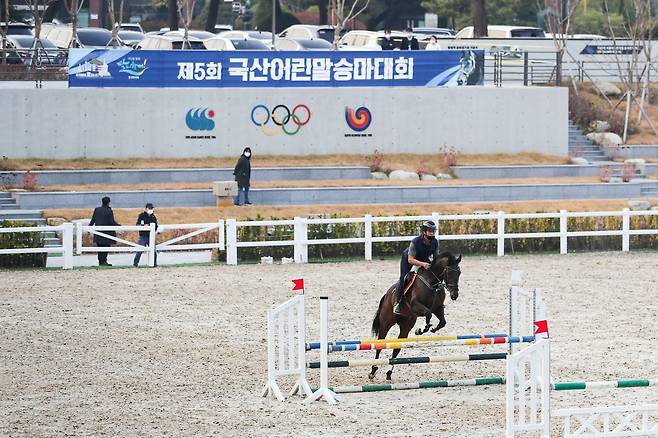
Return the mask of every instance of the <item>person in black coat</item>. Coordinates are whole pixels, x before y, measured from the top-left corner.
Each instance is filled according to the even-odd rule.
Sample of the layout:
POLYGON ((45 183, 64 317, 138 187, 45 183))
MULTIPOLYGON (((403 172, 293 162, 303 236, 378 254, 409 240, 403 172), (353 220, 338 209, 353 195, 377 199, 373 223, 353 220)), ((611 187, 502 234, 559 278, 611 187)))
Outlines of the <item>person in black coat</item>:
POLYGON ((383 39, 382 39, 380 43, 382 50, 394 50, 395 47, 393 39, 391 37, 391 31, 387 29, 386 31, 385 29, 385 35, 383 39))
POLYGON ((249 193, 251 168, 250 164, 251 150, 248 146, 243 151, 242 155, 239 158, 234 169, 235 181, 237 181, 238 187, 238 192, 233 203, 236 205, 250 205, 248 194, 249 193), (244 193, 244 202, 241 202, 241 193, 244 193))
MULTIPOLYGON (((102 206, 95 208, 89 224, 91 226, 95 225, 102 226, 121 226, 115 221, 113 212, 110 206, 110 198, 106 196, 102 198, 102 206)), ((97 234, 94 234, 94 241, 98 247, 109 247, 115 243, 115 241, 97 234)), ((112 266, 107 261, 107 252, 98 250, 98 258, 99 266, 112 266)), ((112 231, 105 231, 104 234, 116 236, 116 232, 112 231)))
POLYGON ((402 41, 400 46, 400 50, 419 50, 419 43, 417 39, 413 35, 412 29, 407 27, 406 32, 406 37, 402 41))
MULTIPOLYGON (((139 214, 135 225, 144 226, 148 226, 152 223, 155 223, 155 228, 157 231, 158 225, 157 218, 154 213, 154 207, 152 203, 147 203, 143 212, 139 214)), ((150 231, 139 231, 139 245, 144 246, 149 246, 150 240, 150 231)), ((138 266, 142 255, 142 251, 135 253, 133 264, 134 268, 138 266)), ((155 251, 154 266, 157 267, 157 253, 155 251)))

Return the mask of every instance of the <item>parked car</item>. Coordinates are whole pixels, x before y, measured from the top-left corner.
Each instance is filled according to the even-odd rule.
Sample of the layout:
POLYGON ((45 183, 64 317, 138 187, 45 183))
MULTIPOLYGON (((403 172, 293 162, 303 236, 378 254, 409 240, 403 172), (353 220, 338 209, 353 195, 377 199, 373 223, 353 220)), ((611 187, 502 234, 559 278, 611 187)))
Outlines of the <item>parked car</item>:
POLYGON ((331 50, 332 44, 323 39, 312 39, 290 38, 278 38, 275 42, 274 48, 279 51, 292 51, 315 50, 331 50))
POLYGON ((266 45, 268 49, 272 49, 272 33, 265 31, 228 31, 220 34, 219 36, 232 40, 239 39, 250 39, 257 40, 261 42, 266 45))
POLYGON ((123 30, 130 31, 138 32, 144 34, 144 30, 143 29, 139 23, 121 23, 119 26, 119 30, 123 30))
POLYGON ((8 23, 4 22, 0 22, 0 26, 6 31, 6 35, 33 35, 33 31, 31 25, 25 23, 15 22, 10 22, 8 23))
POLYGON ((145 38, 145 34, 140 32, 129 30, 119 30, 118 35, 124 44, 131 47, 134 47, 145 38))
MULTIPOLYGON (((202 41, 217 36, 210 32, 199 30, 188 30, 188 36, 202 41)), ((168 31, 162 35, 166 37, 183 38, 185 31, 182 29, 175 31, 168 31)))
MULTIPOLYGON (((287 28, 278 35, 283 38, 306 39, 323 39, 331 43, 334 43, 335 33, 335 29, 333 26, 325 25, 312 25, 296 24, 287 28)), ((348 32, 345 28, 341 33, 343 35, 348 32)))
POLYGON ((35 38, 30 35, 7 35, 6 46, 9 50, 7 63, 16 64, 32 65, 61 66, 66 65, 67 57, 66 53, 58 48, 50 41, 44 38, 40 38, 38 44, 35 45, 35 38))
MULTIPOLYGON (((523 26, 514 26, 492 25, 487 26, 488 38, 495 38, 499 39, 512 38, 544 38, 545 34, 544 30, 540 28, 523 26)), ((455 37, 456 39, 465 38, 473 38, 473 26, 469 26, 460 30, 455 37)))
POLYGON ((419 27, 413 27, 412 31, 416 37, 420 40, 428 39, 429 37, 434 36, 438 38, 454 38, 456 33, 454 30, 447 28, 420 27, 419 27))
POLYGON ((137 49, 152 50, 182 50, 185 44, 185 50, 201 50, 205 49, 204 42, 192 37, 188 38, 188 43, 184 44, 183 38, 175 37, 168 37, 157 35, 146 35, 144 39, 134 47, 137 49))
MULTIPOLYGON (((67 26, 57 26, 51 29, 48 34, 47 39, 54 43, 57 47, 66 49, 74 47, 85 48, 104 48, 112 46, 112 33, 108 29, 88 27, 78 28, 76 34, 76 38, 73 37, 73 28, 67 26)), ((124 45, 119 39, 119 47, 124 45)))
MULTIPOLYGON (((381 50, 381 43, 384 37, 384 31, 377 31, 379 32, 356 30, 347 32, 340 40, 338 46, 339 50, 381 50)), ((405 37, 405 35, 401 32, 393 31, 391 34, 395 47, 399 48, 400 44, 405 37)))
POLYGON ((214 30, 215 34, 220 34, 224 32, 233 30, 233 26, 228 24, 217 24, 214 26, 214 30))
POLYGON ((203 41, 204 46, 209 50, 270 50, 270 48, 261 41, 256 39, 243 39, 237 38, 231 39, 220 36, 216 36, 216 37, 203 41))

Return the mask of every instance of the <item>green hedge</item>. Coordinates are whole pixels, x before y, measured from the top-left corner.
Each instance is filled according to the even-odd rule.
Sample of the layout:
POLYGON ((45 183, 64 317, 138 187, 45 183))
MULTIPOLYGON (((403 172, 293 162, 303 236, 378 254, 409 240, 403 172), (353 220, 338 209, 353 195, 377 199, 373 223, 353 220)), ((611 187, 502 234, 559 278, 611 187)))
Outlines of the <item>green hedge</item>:
MULTIPOLYGON (((20 233, 0 233, 0 249, 40 248, 44 246, 44 241, 41 233, 37 232, 24 232, 20 233)), ((36 254, 6 254, 0 255, 0 267, 8 268, 27 267, 46 267, 47 253, 38 253, 36 254)), ((29 227, 34 225, 30 223, 18 221, 7 221, 0 221, 0 228, 21 227, 29 227)))
MULTIPOLYGON (((496 234, 497 219, 475 219, 456 221, 441 221, 439 225, 440 234, 448 235, 483 234, 496 234)), ((519 238, 505 240, 505 253, 559 253, 560 245, 559 238, 519 238)), ((364 256, 364 244, 340 244, 326 245, 309 245, 308 252, 309 260, 319 260, 326 259, 337 260, 364 256)), ((364 224, 308 224, 308 239, 352 238, 364 236, 364 224)), ((238 241, 294 240, 293 225, 287 226, 255 227, 239 227, 238 232, 238 241)), ((621 236, 604 236, 600 237, 570 237, 568 243, 569 252, 612 250, 617 251, 621 250, 621 236)), ((559 232, 559 218, 537 218, 535 219, 507 219, 505 225, 507 233, 559 232)), ((497 241, 493 239, 482 240, 472 239, 468 240, 445 241, 441 243, 441 249, 468 255, 497 253, 497 241)), ((593 218, 568 218, 568 231, 597 231, 621 229, 621 217, 593 218)), ((419 221, 373 223, 372 230, 373 237, 406 235, 413 236, 419 232, 419 221)), ((292 241, 290 246, 274 247, 240 248, 238 252, 239 259, 243 261, 258 260, 263 256, 271 256, 275 258, 293 257, 292 241)), ((372 251, 374 258, 398 256, 409 242, 382 242, 373 244, 372 251)), ((658 235, 631 236, 631 249, 658 249, 658 235)), ((658 229, 658 216, 631 217, 631 229, 658 229)), ((264 220, 261 216, 252 220, 264 220)), ((332 215, 333 218, 342 216, 332 215)))

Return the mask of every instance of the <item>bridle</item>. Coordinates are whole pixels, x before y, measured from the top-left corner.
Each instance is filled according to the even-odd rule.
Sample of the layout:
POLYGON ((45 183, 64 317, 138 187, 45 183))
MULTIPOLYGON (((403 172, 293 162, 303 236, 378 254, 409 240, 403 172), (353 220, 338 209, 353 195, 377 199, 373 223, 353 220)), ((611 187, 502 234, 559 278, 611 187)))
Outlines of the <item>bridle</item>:
POLYGON ((428 288, 434 291, 437 291, 441 288, 450 288, 448 287, 458 288, 458 284, 447 283, 446 281, 447 277, 446 273, 449 271, 461 273, 459 266, 453 267, 446 265, 443 270, 438 276, 430 269, 429 270, 425 269, 424 271, 429 273, 433 276, 437 283, 432 284, 425 279, 420 274, 418 277, 428 288))

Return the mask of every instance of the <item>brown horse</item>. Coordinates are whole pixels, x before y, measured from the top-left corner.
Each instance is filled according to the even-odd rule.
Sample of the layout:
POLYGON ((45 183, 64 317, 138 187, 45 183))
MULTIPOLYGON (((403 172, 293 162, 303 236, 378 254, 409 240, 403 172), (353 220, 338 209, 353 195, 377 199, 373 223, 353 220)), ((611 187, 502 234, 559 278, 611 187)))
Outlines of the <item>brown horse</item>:
MULTIPOLYGON (((396 324, 400 327, 399 338, 406 338, 415 324, 418 317, 425 317, 426 323, 425 328, 416 330, 416 335, 422 335, 430 330, 434 333, 446 325, 444 313, 445 288, 449 290, 452 301, 458 299, 461 255, 456 258, 451 252, 444 252, 431 262, 430 270, 419 269, 416 279, 403 297, 401 315, 393 314, 393 307, 395 299, 395 291, 397 283, 390 287, 380 301, 379 307, 372 323, 372 333, 379 339, 384 339, 391 328, 396 324), (430 322, 433 314, 440 320, 433 329, 430 322)), ((379 367, 373 366, 368 378, 373 379, 379 367)), ((393 349, 392 359, 399 355, 400 349, 393 349)), ((386 373, 387 380, 391 380, 393 368, 386 373)), ((381 351, 377 349, 375 359, 379 358, 381 351)))

